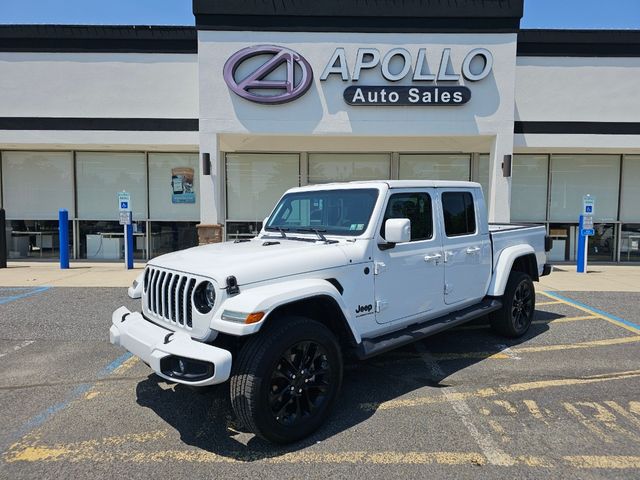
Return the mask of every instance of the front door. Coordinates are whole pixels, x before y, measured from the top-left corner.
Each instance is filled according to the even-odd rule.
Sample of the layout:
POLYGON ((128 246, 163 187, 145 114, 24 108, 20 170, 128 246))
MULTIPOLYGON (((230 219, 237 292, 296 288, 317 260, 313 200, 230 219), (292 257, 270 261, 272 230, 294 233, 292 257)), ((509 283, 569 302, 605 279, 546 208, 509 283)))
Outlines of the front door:
POLYGON ((443 292, 444 270, 442 244, 434 218, 434 189, 409 190, 403 189, 394 190, 388 199, 383 220, 379 227, 378 245, 384 244, 384 222, 390 218, 408 218, 411 222, 411 242, 396 244, 393 248, 381 249, 379 245, 374 247, 375 299, 376 319, 378 323, 398 322, 407 323, 417 319, 423 319, 443 307, 443 292))
POLYGON ((486 293, 491 274, 491 243, 485 221, 480 222, 477 205, 472 189, 465 191, 448 189, 440 191, 440 199, 443 215, 443 222, 441 226, 443 233, 443 243, 445 271, 445 280, 444 301, 448 306, 456 303, 467 304, 479 301, 486 293))

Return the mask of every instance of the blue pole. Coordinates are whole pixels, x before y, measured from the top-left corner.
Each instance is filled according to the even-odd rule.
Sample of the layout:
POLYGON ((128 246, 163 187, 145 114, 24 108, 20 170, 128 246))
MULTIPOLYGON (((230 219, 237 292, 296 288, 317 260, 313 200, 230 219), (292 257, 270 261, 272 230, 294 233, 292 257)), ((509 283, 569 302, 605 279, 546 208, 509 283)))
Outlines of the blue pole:
POLYGON ((582 234, 583 230, 583 215, 580 215, 579 220, 579 233, 578 240, 577 263, 577 273, 586 273, 586 263, 585 259, 586 251, 586 236, 582 234))
POLYGON ((65 209, 59 209, 59 239, 60 261, 60 269, 69 269, 69 239, 68 216, 68 211, 65 209))
POLYGON ((133 269, 133 227, 131 223, 126 225, 126 244, 125 248, 127 249, 127 254, 126 256, 127 262, 126 269, 133 269))

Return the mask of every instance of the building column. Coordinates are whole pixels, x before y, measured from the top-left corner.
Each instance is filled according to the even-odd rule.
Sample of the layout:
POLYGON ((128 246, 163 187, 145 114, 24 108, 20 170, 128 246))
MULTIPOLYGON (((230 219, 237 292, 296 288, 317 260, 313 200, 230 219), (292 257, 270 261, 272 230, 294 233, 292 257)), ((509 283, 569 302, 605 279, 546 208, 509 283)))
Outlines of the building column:
POLYGON ((502 223, 506 223, 510 222, 511 178, 511 177, 504 177, 502 166, 505 155, 513 155, 513 132, 508 133, 499 133, 495 136, 490 155, 490 164, 489 191, 485 193, 488 211, 488 218, 489 222, 502 223))
POLYGON ((199 241, 200 245, 222 242, 224 237, 223 232, 223 226, 220 215, 222 211, 221 178, 219 169, 221 164, 217 136, 216 134, 205 134, 201 132, 200 137, 200 173, 199 177, 200 193, 200 224, 197 225, 199 241), (211 168, 211 175, 203 175, 203 154, 207 152, 210 156, 211 168))

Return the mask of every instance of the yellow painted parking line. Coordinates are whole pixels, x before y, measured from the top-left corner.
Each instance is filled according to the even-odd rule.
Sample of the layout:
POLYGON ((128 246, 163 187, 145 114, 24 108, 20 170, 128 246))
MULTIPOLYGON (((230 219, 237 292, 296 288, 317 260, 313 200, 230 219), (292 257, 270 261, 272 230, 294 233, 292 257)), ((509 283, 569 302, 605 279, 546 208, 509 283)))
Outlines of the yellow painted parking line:
MULTIPOLYGON (((224 455, 202 450, 171 450, 149 451, 136 450, 114 451, 105 451, 90 447, 79 448, 62 445, 49 447, 39 446, 29 447, 18 454, 7 458, 7 462, 65 462, 126 463, 146 464, 153 463, 173 463, 178 462, 208 464, 259 462, 263 464, 349 464, 372 465, 424 465, 433 464, 450 466, 469 465, 487 465, 487 458, 479 452, 428 452, 412 451, 408 452, 388 451, 375 452, 355 451, 333 452, 316 452, 304 451, 287 453, 279 456, 272 456, 257 452, 234 452, 224 455)), ((515 465, 549 469, 569 465, 577 469, 640 469, 640 456, 566 456, 557 461, 538 456, 523 455, 515 457, 513 463, 502 468, 508 468, 515 465)))
POLYGON ((576 309, 583 311, 608 322, 632 332, 635 334, 640 334, 640 330, 634 326, 623 323, 607 316, 603 315, 592 309, 582 305, 578 305, 569 301, 564 300, 556 297, 543 291, 538 292, 542 294, 547 297, 559 302, 570 306, 576 309))
POLYGON ((137 356, 131 356, 130 358, 125 361, 115 369, 114 368, 113 374, 116 375, 121 375, 126 372, 132 368, 138 363, 139 359, 137 356))
POLYGON ((546 380, 520 383, 476 390, 469 392, 452 392, 447 399, 440 395, 391 400, 386 402, 377 403, 373 402, 359 404, 361 409, 372 411, 414 407, 445 403, 449 401, 459 401, 471 399, 496 397, 500 395, 552 388, 575 386, 640 377, 640 370, 629 371, 575 378, 546 380))
POLYGON ((554 319, 544 320, 534 320, 532 323, 534 324, 565 323, 577 321, 594 320, 600 320, 600 318, 596 316, 592 315, 584 315, 586 316, 563 317, 554 319))
POLYGON ((521 347, 513 347, 508 350, 512 355, 500 352, 471 352, 437 353, 432 353, 433 358, 439 361, 447 361, 465 359, 511 359, 515 355, 522 353, 536 353, 554 351, 582 349, 625 344, 640 342, 640 335, 635 336, 598 340, 569 344, 563 344, 521 347))
POLYGON ((562 458, 574 467, 582 469, 640 469, 640 456, 566 456, 562 458))
POLYGON ((535 303, 535 307, 542 306, 547 306, 552 305, 559 304, 563 303, 557 300, 555 300, 553 301, 537 302, 535 303))

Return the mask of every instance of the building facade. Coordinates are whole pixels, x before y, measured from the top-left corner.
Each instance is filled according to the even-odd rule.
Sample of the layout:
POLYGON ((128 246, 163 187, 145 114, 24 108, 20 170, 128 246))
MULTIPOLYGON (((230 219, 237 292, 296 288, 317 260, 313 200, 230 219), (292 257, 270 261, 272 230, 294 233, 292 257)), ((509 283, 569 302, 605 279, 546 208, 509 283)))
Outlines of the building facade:
POLYGON ((254 235, 280 195, 289 187, 314 183, 369 179, 429 179, 474 180, 482 184, 488 202, 490 222, 544 223, 554 239, 553 262, 574 261, 578 219, 584 194, 595 197, 595 236, 590 239, 590 260, 610 262, 640 261, 640 95, 636 92, 640 70, 640 31, 573 31, 521 30, 522 0, 487 2, 444 2, 429 0, 374 2, 278 2, 194 0, 195 27, 112 27, 0 26, 0 134, 2 205, 7 212, 9 257, 57 256, 56 220, 59 208, 68 208, 73 235, 69 247, 75 258, 119 258, 123 246, 115 195, 123 189, 131 193, 138 259, 205 242, 254 235))

